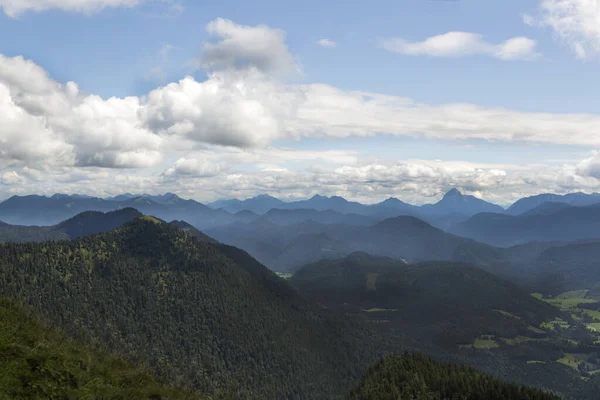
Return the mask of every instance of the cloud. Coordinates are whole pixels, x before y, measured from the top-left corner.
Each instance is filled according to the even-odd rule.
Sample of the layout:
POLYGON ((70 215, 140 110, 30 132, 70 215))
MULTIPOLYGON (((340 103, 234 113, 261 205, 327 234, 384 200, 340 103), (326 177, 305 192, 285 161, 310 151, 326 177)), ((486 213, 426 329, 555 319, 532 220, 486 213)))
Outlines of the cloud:
POLYGON ((319 46, 328 48, 332 48, 337 46, 337 43, 329 39, 324 38, 319 40, 318 39, 317 43, 319 46))
POLYGON ((447 140, 465 140, 476 139, 492 141, 546 143, 600 147, 600 137, 595 134, 600 128, 600 117, 592 114, 568 114, 534 113, 464 104, 429 105, 416 103, 407 98, 345 90, 322 84, 288 85, 275 80, 254 68, 213 72, 205 81, 198 81, 191 77, 154 89, 147 96, 103 99, 95 95, 82 93, 74 82, 63 84, 53 81, 41 67, 21 57, 0 56, 0 163, 18 162, 33 168, 42 164, 126 168, 141 168, 157 165, 172 150, 206 145, 231 146, 242 148, 266 148, 276 140, 326 137, 375 136, 381 134, 424 137, 447 140))
POLYGON ((24 184, 26 181, 26 179, 18 174, 16 171, 9 171, 4 173, 3 173, 0 178, 0 182, 5 185, 15 185, 24 184))
POLYGON ((437 57, 458 57, 474 55, 485 55, 504 60, 529 60, 537 57, 538 55, 535 51, 536 41, 523 37, 515 37, 499 44, 493 44, 485 41, 482 35, 473 33, 463 32, 449 32, 444 34, 431 37, 421 42, 410 42, 400 38, 394 38, 381 41, 380 47, 388 51, 408 55, 427 55, 437 57))
POLYGON ((593 155, 589 158, 582 160, 577 166, 577 173, 582 176, 591 177, 595 178, 600 180, 600 151, 595 151, 593 155))
POLYGON ((206 160, 199 160, 195 158, 190 159, 180 158, 173 167, 166 170, 162 175, 166 177, 182 176, 197 177, 212 177, 218 175, 224 168, 220 165, 211 163, 206 160))
POLYGON ((550 27, 555 33, 558 39, 563 42, 571 48, 579 58, 587 58, 597 56, 600 51, 600 11, 597 0, 539 0, 539 13, 537 16, 525 15, 523 17, 524 22, 531 26, 550 27))
POLYGON ((207 24, 206 29, 208 33, 221 40, 215 43, 208 43, 204 45, 203 53, 197 63, 201 67, 210 71, 232 68, 254 68, 264 73, 286 76, 298 74, 300 69, 290 52, 286 43, 286 35, 284 31, 271 28, 265 25, 251 26, 245 26, 236 24, 230 20, 219 18, 207 24))
POLYGON ((54 9, 89 14, 100 11, 106 8, 132 8, 141 4, 143 0, 0 0, 0 9, 8 16, 14 18, 28 11, 41 12, 54 9))
POLYGON ((98 96, 81 94, 77 85, 71 81, 63 85, 51 79, 41 67, 21 57, 7 57, 0 54, 0 162, 21 162, 28 166, 43 164, 118 167, 137 167, 154 165, 161 157, 158 151, 163 139, 141 127, 138 115, 140 100, 136 97, 103 99, 98 96))

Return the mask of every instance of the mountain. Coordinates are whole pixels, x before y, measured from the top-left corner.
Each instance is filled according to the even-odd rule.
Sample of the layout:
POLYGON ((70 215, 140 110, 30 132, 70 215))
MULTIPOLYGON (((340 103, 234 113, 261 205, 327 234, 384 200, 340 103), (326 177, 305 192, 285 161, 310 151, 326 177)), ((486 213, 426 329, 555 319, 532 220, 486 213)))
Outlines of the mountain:
POLYGON ((302 293, 331 309, 357 314, 368 319, 387 319, 390 328, 399 330, 425 342, 447 347, 455 347, 459 344, 472 343, 483 334, 506 338, 531 335, 530 326, 539 326, 542 322, 556 318, 560 313, 558 309, 534 298, 514 284, 485 271, 465 264, 445 262, 432 262, 408 265, 403 261, 361 253, 354 253, 344 258, 336 260, 325 260, 302 267, 290 280, 302 293))
POLYGON ((52 329, 35 317, 32 311, 16 305, 4 298, 0 298, 0 374, 0 399, 69 399, 90 398, 147 400, 151 399, 200 400, 206 398, 190 391, 178 389, 161 384, 155 376, 113 355, 94 350, 68 339, 59 331, 52 329))
POLYGON ((253 212, 257 214, 264 214, 272 209, 281 207, 285 203, 281 200, 266 194, 262 194, 255 197, 244 200, 233 199, 227 200, 219 200, 208 205, 215 210, 221 208, 229 212, 234 213, 245 210, 253 212))
POLYGON ((200 242, 204 242, 214 244, 219 243, 216 240, 200 231, 191 225, 184 221, 173 221, 168 224, 174 226, 181 230, 187 235, 193 237, 200 242))
POLYGON ((39 242, 51 240, 66 240, 113 230, 130 221, 143 215, 140 212, 132 208, 127 208, 106 213, 94 211, 86 211, 56 225, 47 227, 45 226, 36 226, 0 225, 0 242, 39 242))
POLYGON ((284 280, 279 278, 243 251, 229 246, 199 241, 176 226, 166 224, 152 217, 142 216, 113 231, 70 241, 0 245, 0 294, 15 301, 28 304, 46 320, 64 329, 66 333, 80 340, 110 349, 154 371, 167 382, 184 384, 216 398, 229 396, 241 399, 277 398, 304 399, 339 399, 372 361, 384 352, 399 345, 385 344, 371 333, 369 327, 346 318, 334 316, 305 299, 284 280))
POLYGON ((466 366, 449 364, 436 361, 422 354, 410 354, 406 353, 402 355, 389 356, 370 368, 360 382, 347 397, 348 400, 362 400, 366 399, 393 400, 403 399, 424 400, 434 399, 438 400, 455 399, 474 400, 478 399, 495 400, 558 400, 560 397, 529 387, 522 387, 516 384, 504 382, 466 366))
POLYGON ((320 211, 331 210, 346 214, 360 214, 365 215, 365 210, 369 207, 357 202, 351 202, 340 196, 334 196, 330 197, 318 195, 314 195, 312 198, 305 200, 289 202, 279 206, 280 209, 312 209, 320 211))
POLYGON ((214 210, 196 201, 183 199, 171 193, 156 196, 144 195, 140 196, 126 195, 119 196, 109 199, 105 199, 81 196, 74 196, 58 194, 50 197, 33 195, 29 196, 13 196, 0 204, 0 219, 10 224, 19 225, 53 225, 86 211, 96 211, 105 212, 114 211, 125 208, 134 208, 146 215, 153 215, 166 221, 177 220, 184 220, 201 229, 210 227, 229 224, 236 221, 236 217, 225 210, 214 210))
POLYGON ((558 294, 571 290, 582 289, 595 289, 600 287, 600 270, 597 265, 600 255, 600 241, 592 241, 551 247, 545 250, 533 261, 527 267, 530 273, 537 277, 538 287, 535 289, 545 293, 558 294))
POLYGON ((318 260, 316 257, 328 258, 345 256, 355 251, 363 251, 371 254, 415 261, 440 260, 470 262, 496 272, 509 273, 510 266, 504 253, 499 249, 447 233, 417 218, 406 216, 394 217, 370 226, 361 226, 345 224, 324 224, 314 221, 306 221, 294 225, 282 226, 263 220, 245 224, 239 223, 207 230, 207 234, 222 242, 244 249, 273 270, 281 272, 293 272, 300 266, 318 260))
POLYGON ((564 207, 545 204, 536 209, 517 216, 504 214, 483 213, 476 215, 465 221, 454 225, 449 231, 457 235, 470 238, 493 245, 506 247, 525 243, 531 241, 552 241, 569 242, 588 239, 600 238, 600 206, 575 207, 571 206, 564 207))
POLYGON ((545 215, 549 215, 561 210, 566 209, 571 207, 569 204, 557 202, 545 202, 540 205, 534 208, 519 214, 521 216, 545 215))
POLYGON ((466 262, 493 270, 499 264, 502 268, 505 258, 501 251, 491 246, 450 234, 414 217, 402 216, 384 220, 372 226, 366 227, 358 227, 341 232, 338 238, 344 241, 351 247, 357 251, 362 251, 372 254, 400 259, 406 259, 411 262, 428 261, 455 261, 466 262))
POLYGON ((276 224, 283 225, 293 225, 304 221, 311 220, 324 224, 336 224, 359 225, 371 225, 379 221, 378 220, 367 216, 356 214, 346 214, 331 210, 320 211, 313 209, 292 209, 288 210, 282 209, 271 209, 265 214, 264 218, 276 224))
POLYGON ((85 211, 113 211, 117 209, 114 203, 101 199, 57 194, 50 197, 33 195, 25 196, 14 196, 0 203, 0 219, 10 224, 19 225, 53 225, 65 220, 85 211))
POLYGON ((549 202, 560 203, 575 206, 586 206, 600 203, 600 193, 585 194, 585 193, 578 192, 564 195, 550 194, 549 193, 523 198, 519 200, 509 207, 506 212, 511 215, 520 215, 541 205, 544 203, 549 202))
POLYGON ((421 207, 422 211, 431 214, 449 214, 456 213, 470 216, 473 215, 484 212, 504 213, 504 209, 499 206, 469 195, 464 195, 456 189, 450 189, 439 202, 431 205, 425 205, 421 207))

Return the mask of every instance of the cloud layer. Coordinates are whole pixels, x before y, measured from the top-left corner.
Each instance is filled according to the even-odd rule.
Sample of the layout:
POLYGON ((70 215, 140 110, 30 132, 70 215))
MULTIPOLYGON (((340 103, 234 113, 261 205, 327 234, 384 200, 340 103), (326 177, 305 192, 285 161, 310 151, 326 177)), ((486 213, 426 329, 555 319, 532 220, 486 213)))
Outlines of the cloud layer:
POLYGON ((482 35, 468 32, 450 32, 440 35, 434 36, 420 42, 411 42, 401 38, 394 38, 381 41, 380 45, 383 49, 393 52, 408 55, 425 55, 437 57, 458 57, 474 55, 485 55, 497 58, 503 60, 527 60, 535 58, 539 55, 535 51, 536 44, 535 41, 525 37, 516 37, 505 41, 499 44, 493 44, 486 41, 482 35))
MULTIPOLYGON (((281 79, 300 70, 285 41, 285 32, 265 26, 244 26, 219 18, 206 27, 216 40, 206 45, 197 63, 209 72, 203 80, 190 76, 150 91, 146 96, 105 99, 83 91, 76 83, 53 80, 41 66, 25 58, 0 55, 0 197, 18 193, 61 191, 108 195, 125 191, 142 192, 172 191, 200 199, 237 196, 242 197, 268 192, 287 198, 305 197, 316 193, 344 195, 362 201, 397 196, 415 202, 434 197, 451 186, 504 203, 515 196, 539 192, 594 189, 600 186, 597 156, 564 166, 549 165, 521 167, 421 160, 362 160, 359 152, 344 150, 300 150, 273 148, 279 141, 319 138, 373 137, 383 135, 431 138, 441 140, 481 140, 490 142, 535 143, 600 147, 600 116, 591 114, 534 113, 466 104, 426 105, 399 96, 344 90, 326 84, 291 84, 281 79)), ((524 58, 534 50, 518 37, 494 46, 468 34, 448 46, 447 37, 424 44, 404 44, 404 51, 416 53, 431 52, 441 56, 479 52, 505 59, 524 58)))
POLYGON ((145 0, 0 0, 0 9, 7 15, 14 18, 28 11, 40 12, 54 9, 58 9, 71 12, 76 12, 89 14, 100 11, 106 8, 113 8, 122 7, 129 8, 136 7, 145 0))
POLYGON ((597 56, 600 52, 600 9, 597 0, 540 0, 540 11, 538 16, 523 15, 525 23, 534 26, 550 27, 555 33, 558 39, 568 45, 575 53, 579 58, 587 58, 597 56))

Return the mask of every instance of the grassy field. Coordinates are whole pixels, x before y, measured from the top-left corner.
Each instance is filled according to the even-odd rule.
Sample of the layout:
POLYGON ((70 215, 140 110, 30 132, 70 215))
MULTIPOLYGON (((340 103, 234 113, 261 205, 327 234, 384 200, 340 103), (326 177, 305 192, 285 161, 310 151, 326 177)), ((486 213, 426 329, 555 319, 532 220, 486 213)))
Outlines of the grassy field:
POLYGON ((574 291, 564 292, 553 298, 549 297, 545 298, 539 293, 533 293, 530 295, 555 306, 563 310, 569 310, 576 309, 581 304, 590 303, 594 303, 598 301, 591 298, 586 298, 588 290, 576 290, 574 291))
POLYGON ((542 323, 541 326, 542 329, 553 330, 554 330, 555 326, 555 325, 559 325, 560 327, 564 329, 568 329, 570 326, 567 322, 560 318, 556 318, 555 320, 547 322, 542 323))
POLYGON ((281 278, 285 279, 289 279, 293 276, 292 275, 291 273, 286 273, 276 272, 277 275, 281 278))
POLYGON ((577 369, 582 362, 588 359, 591 355, 589 354, 583 354, 565 353, 564 357, 558 360, 557 361, 557 362, 570 367, 577 369))
POLYGON ((597 332, 600 332, 600 323, 598 322, 593 323, 587 324, 588 328, 593 330, 597 332))

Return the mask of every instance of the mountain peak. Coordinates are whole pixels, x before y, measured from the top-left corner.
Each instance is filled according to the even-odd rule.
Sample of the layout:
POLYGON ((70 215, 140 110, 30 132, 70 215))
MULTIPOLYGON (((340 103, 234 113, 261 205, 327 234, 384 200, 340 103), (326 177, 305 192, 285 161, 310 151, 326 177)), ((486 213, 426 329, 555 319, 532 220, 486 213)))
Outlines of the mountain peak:
POLYGON ((457 189, 455 188, 451 188, 444 196, 444 198, 452 198, 454 197, 459 198, 463 196, 461 192, 457 189))

